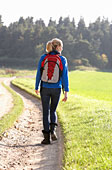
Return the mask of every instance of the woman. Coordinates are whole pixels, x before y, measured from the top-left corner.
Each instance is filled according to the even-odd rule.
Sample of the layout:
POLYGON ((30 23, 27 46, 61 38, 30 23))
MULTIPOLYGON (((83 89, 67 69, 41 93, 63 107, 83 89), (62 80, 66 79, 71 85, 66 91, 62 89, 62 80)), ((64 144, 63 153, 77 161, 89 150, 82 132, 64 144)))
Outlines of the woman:
POLYGON ((63 101, 66 102, 67 100, 67 94, 69 90, 68 73, 67 59, 63 56, 62 57, 61 53, 63 49, 63 44, 61 40, 56 38, 54 39, 53 39, 46 44, 46 50, 48 54, 53 56, 58 55, 61 60, 63 68, 61 76, 58 82, 54 83, 50 83, 42 81, 41 80, 41 74, 42 76, 41 69, 41 65, 47 54, 42 55, 38 64, 37 74, 36 76, 35 91, 38 96, 39 92, 39 83, 40 85, 40 92, 42 104, 43 114, 43 129, 42 131, 44 136, 44 140, 40 143, 45 144, 50 144, 50 135, 51 137, 52 141, 57 140, 56 131, 57 121, 57 117, 56 110, 60 97, 62 85, 63 85, 65 91, 63 101))

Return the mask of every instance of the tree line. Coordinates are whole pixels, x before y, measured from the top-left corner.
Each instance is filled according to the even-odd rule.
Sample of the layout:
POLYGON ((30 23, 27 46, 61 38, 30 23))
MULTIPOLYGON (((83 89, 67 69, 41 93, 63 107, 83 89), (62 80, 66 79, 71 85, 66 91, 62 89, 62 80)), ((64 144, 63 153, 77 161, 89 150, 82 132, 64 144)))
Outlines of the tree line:
POLYGON ((69 69, 72 70, 76 68, 76 66, 81 66, 81 65, 89 67, 96 67, 102 69, 112 69, 112 24, 105 18, 101 19, 99 16, 94 23, 90 23, 87 27, 83 17, 81 17, 77 25, 76 25, 74 17, 71 21, 69 17, 64 18, 60 17, 58 23, 50 18, 47 26, 45 25, 44 20, 40 19, 34 22, 32 17, 27 17, 25 20, 22 16, 17 22, 12 23, 8 26, 5 26, 2 21, 2 16, 0 16, 0 67, 19 67, 36 68, 39 59, 42 54, 45 53, 45 48, 47 41, 53 38, 59 38, 63 41, 64 45, 63 54, 67 58, 69 65, 69 69))

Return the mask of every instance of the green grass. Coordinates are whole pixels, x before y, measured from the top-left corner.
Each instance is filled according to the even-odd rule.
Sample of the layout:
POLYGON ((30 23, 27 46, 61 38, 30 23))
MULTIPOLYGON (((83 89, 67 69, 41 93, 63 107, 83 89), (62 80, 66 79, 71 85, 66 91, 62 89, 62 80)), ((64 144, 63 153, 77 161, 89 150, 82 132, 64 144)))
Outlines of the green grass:
POLYGON ((17 78, 13 80, 12 83, 14 85, 29 93, 34 96, 39 98, 40 100, 40 96, 37 96, 36 92, 35 94, 35 80, 30 78, 17 78))
MULTIPOLYGON (((81 71, 75 71, 69 73, 70 85, 70 92, 68 97, 68 101, 64 104, 61 100, 58 107, 58 115, 60 123, 61 123, 64 135, 64 159, 63 170, 112 170, 112 147, 111 143, 112 139, 112 105, 111 101, 112 97, 112 73, 91 72, 81 71)), ((16 79, 12 81, 21 88, 25 89, 29 92, 35 94, 34 90, 35 80, 33 79, 16 79)))
POLYGON ((112 107, 108 102, 95 100, 75 95, 69 95, 69 99, 67 103, 65 104, 64 105, 61 101, 58 108, 59 121, 60 120, 63 130, 65 138, 65 145, 64 166, 63 170, 86 170, 84 169, 91 170, 97 170, 95 169, 102 170, 108 170, 112 168, 112 147, 111 143, 112 139, 112 107))
POLYGON ((72 71, 74 72, 70 72, 69 76, 70 80, 70 92, 76 94, 83 96, 88 97, 94 98, 100 100, 112 101, 112 73, 102 72, 98 72, 78 71, 72 71))
POLYGON ((22 100, 20 96, 15 93, 17 92, 15 92, 9 87, 2 83, 2 84, 12 95, 13 99, 13 103, 14 105, 8 114, 5 114, 0 120, 0 135, 2 135, 5 131, 11 127, 18 118, 22 112, 24 107, 23 101, 22 100))

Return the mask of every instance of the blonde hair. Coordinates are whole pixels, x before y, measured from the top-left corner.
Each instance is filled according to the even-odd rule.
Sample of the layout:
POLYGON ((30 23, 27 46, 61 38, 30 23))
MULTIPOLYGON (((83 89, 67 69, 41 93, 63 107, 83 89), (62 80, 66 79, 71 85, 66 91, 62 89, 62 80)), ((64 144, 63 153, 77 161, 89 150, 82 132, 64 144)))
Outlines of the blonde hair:
POLYGON ((63 43, 60 39, 56 38, 52 39, 52 40, 47 42, 46 46, 46 50, 48 53, 54 50, 56 50, 57 46, 59 46, 63 47, 63 43))

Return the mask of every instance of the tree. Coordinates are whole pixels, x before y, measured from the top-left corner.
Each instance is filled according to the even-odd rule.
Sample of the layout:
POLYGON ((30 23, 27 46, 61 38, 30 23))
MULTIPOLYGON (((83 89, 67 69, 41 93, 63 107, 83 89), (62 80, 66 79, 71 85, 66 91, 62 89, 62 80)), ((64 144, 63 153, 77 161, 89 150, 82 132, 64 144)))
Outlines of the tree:
POLYGON ((78 23, 77 32, 77 40, 84 39, 86 39, 85 32, 86 34, 86 27, 85 23, 84 18, 81 17, 78 23))
POLYGON ((48 26, 47 27, 42 19, 37 20, 34 22, 32 17, 27 17, 25 20, 22 16, 17 22, 11 23, 8 27, 4 26, 2 20, 2 16, 0 16, 0 63, 2 67, 2 60, 7 62, 7 64, 13 65, 13 64, 17 65, 20 63, 30 66, 35 65, 35 61, 39 58, 41 54, 45 52, 45 48, 47 41, 55 37, 59 38, 63 41, 64 45, 63 54, 67 57, 69 64, 69 69, 74 69, 74 66, 82 64, 88 66, 93 66, 101 68, 101 69, 106 68, 112 68, 112 25, 106 18, 101 19, 99 16, 94 23, 90 23, 88 27, 86 27, 85 22, 83 17, 81 17, 76 27, 75 23, 75 19, 70 20, 69 16, 64 18, 62 17, 59 18, 59 22, 57 23, 50 18, 48 26))
POLYGON ((52 18, 53 17, 51 17, 48 24, 48 27, 56 27, 56 21, 53 21, 52 18))
POLYGON ((2 17, 0 14, 0 28, 3 26, 2 17))
POLYGON ((40 58, 40 57, 44 52, 44 44, 40 44, 35 47, 36 58, 40 58))

